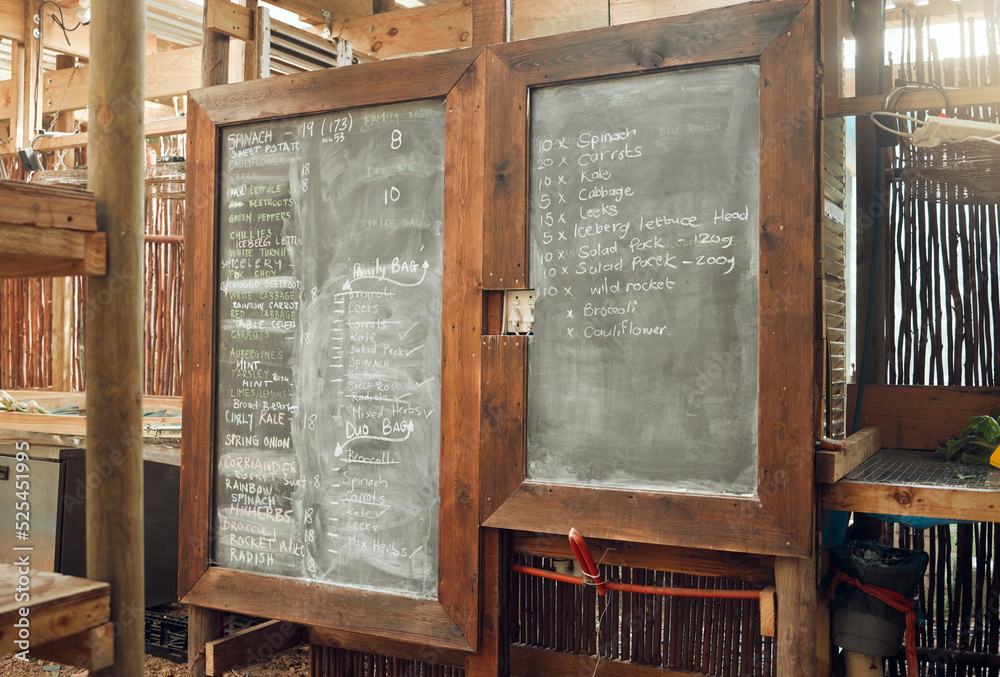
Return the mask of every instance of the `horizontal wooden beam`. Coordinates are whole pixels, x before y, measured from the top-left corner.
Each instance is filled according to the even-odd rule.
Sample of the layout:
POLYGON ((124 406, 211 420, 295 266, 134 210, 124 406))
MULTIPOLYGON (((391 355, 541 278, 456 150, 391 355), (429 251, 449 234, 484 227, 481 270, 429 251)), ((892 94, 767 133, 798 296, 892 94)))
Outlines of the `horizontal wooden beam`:
MULTIPOLYGON (((153 100, 186 94, 188 90, 200 87, 201 46, 194 46, 150 55, 146 57, 146 84, 145 99, 153 100)), ((89 89, 89 66, 82 66, 76 69, 61 69, 47 72, 43 80, 43 113, 50 114, 57 110, 68 111, 82 109, 88 105, 89 89)), ((141 104, 136 101, 119 104, 128 106, 141 104)))
POLYGON ((3 243, 0 255, 9 258, 23 258, 32 257, 42 259, 84 260, 86 252, 86 233, 63 229, 39 228, 32 226, 0 223, 0 239, 3 243))
MULTIPOLYGON (((19 638, 18 622, 23 618, 21 608, 27 608, 30 626, 29 637, 32 646, 39 646, 101 626, 110 620, 110 587, 107 583, 36 570, 26 565, 27 574, 13 564, 0 564, 0 655, 7 655, 22 649, 15 643, 19 638), (22 577, 27 577, 30 595, 18 597, 17 588, 24 587, 22 577)), ((13 560, 17 561, 17 553, 12 553, 13 560)))
POLYGON ((842 480, 834 484, 821 484, 821 507, 828 510, 851 511, 880 514, 992 522, 997 520, 1000 496, 996 491, 964 488, 903 485, 897 484, 872 484, 842 480))
MULTIPOLYGON (((0 412, 0 430, 42 433, 86 437, 86 416, 80 416, 40 414, 13 412, 0 412)), ((142 417, 142 427, 169 424, 181 424, 181 417, 142 417)))
POLYGON ((816 481, 830 483, 835 482, 843 477, 865 460, 882 448, 881 437, 881 428, 865 428, 848 437, 844 442, 844 448, 840 450, 821 450, 816 453, 815 473, 816 481))
POLYGON ((744 0, 610 0, 610 25, 617 25, 661 18, 684 15, 704 10, 743 4, 744 0))
MULTIPOLYGON (((473 45, 473 13, 471 0, 452 0, 448 2, 351 19, 333 27, 333 37, 350 41, 355 54, 364 57, 379 59, 469 47, 473 45)), ((318 35, 322 34, 324 26, 317 26, 307 30, 318 35)))
POLYGON ((72 187, 38 185, 12 181, 0 181, 0 204, 4 205, 0 217, 0 224, 32 225, 41 228, 54 228, 78 231, 97 231, 95 200, 92 192, 72 187))
POLYGON ((273 620, 247 628, 232 635, 206 643, 206 674, 213 677, 221 677, 225 672, 250 666, 283 651, 297 646, 308 639, 308 633, 303 626, 284 621, 273 620))
POLYGON ((509 648, 509 674, 513 677, 535 677, 539 675, 600 675, 606 677, 697 677, 700 673, 661 668, 657 666, 645 665, 601 657, 558 651, 512 643, 509 648))
POLYGON ((320 24, 324 23, 323 11, 329 12, 333 23, 338 24, 348 19, 372 15, 375 11, 375 0, 269 0, 268 4, 286 9, 313 23, 320 24))
MULTIPOLYGON (((48 152, 86 146, 89 142, 89 135, 86 131, 68 136, 50 137, 39 139, 34 145, 35 150, 41 152, 48 152)), ((149 138, 182 134, 186 132, 187 120, 184 116, 147 121, 144 126, 145 137, 149 138)))
POLYGON ((230 37, 249 42, 254 41, 254 12, 251 8, 238 5, 228 0, 206 0, 205 13, 205 29, 214 31, 230 37))
MULTIPOLYGON (((692 575, 715 577, 729 577, 764 585, 774 583, 774 556, 757 555, 637 543, 632 543, 588 538, 587 543, 596 561, 615 566, 625 566, 692 575)), ((514 532, 512 548, 515 553, 561 559, 575 559, 567 537, 540 533, 514 532)))
MULTIPOLYGON (((19 389, 4 391, 18 402, 33 401, 47 410, 73 406, 78 407, 81 411, 86 409, 86 392, 64 392, 49 390, 19 389)), ((178 396, 167 396, 145 395, 143 399, 143 412, 165 410, 169 413, 181 413, 182 398, 178 396)))
MULTIPOLYGON (((1000 388, 972 387, 865 385, 859 426, 868 427, 880 427, 882 431, 881 446, 891 449, 933 450, 959 434, 968 424, 968 419, 973 416, 995 413, 1000 403, 1000 388)), ((852 421, 858 396, 858 385, 849 385, 847 421, 852 421)))
POLYGON ((102 625, 38 646, 32 646, 30 654, 35 658, 94 671, 111 666, 114 661, 114 624, 109 622, 102 625))
MULTIPOLYGON (((947 89, 948 102, 952 107, 975 106, 994 106, 1000 98, 1000 85, 947 89)), ((834 110, 828 110, 826 114, 836 116, 865 115, 884 109, 884 95, 870 95, 837 99, 834 110)), ((898 99, 894 107, 896 111, 916 111, 941 109, 945 107, 945 103, 940 93, 932 88, 906 92, 898 99)))
POLYGON ((366 653, 376 653, 380 655, 447 666, 465 668, 469 654, 459 651, 400 641, 361 633, 310 626, 308 630, 310 644, 366 653))

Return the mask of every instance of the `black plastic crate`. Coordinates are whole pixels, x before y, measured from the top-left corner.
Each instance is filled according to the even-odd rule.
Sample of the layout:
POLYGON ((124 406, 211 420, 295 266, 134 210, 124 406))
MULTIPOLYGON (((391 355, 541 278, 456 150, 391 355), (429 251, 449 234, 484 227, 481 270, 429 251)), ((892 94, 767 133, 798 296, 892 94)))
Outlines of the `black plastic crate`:
POLYGON ((178 663, 185 663, 187 658, 188 619, 186 615, 175 615, 147 610, 145 614, 145 647, 147 653, 178 663))

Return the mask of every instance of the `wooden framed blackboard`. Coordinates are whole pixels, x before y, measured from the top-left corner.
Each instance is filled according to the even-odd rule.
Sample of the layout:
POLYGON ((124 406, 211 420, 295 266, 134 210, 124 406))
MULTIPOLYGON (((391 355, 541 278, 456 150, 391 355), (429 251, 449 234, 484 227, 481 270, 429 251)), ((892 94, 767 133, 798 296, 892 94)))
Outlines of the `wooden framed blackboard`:
POLYGON ((448 650, 473 651, 477 645, 479 543, 476 453, 479 387, 477 375, 459 369, 463 356, 477 353, 481 337, 481 211, 466 209, 481 197, 481 169, 467 161, 484 152, 479 120, 485 89, 475 61, 481 49, 286 77, 196 91, 191 94, 188 199, 195 215, 187 252, 185 407, 180 593, 186 603, 323 627, 326 637, 369 635, 448 650))
POLYGON ((814 230, 818 209, 815 7, 814 3, 764 3, 493 47, 491 91, 504 92, 490 102, 491 127, 486 156, 506 190, 493 192, 487 208, 484 280, 493 289, 534 288, 536 301, 534 337, 488 337, 483 357, 485 439, 482 516, 485 526, 562 534, 572 527, 596 538, 795 556, 810 555, 813 547, 813 450, 818 260, 814 230))

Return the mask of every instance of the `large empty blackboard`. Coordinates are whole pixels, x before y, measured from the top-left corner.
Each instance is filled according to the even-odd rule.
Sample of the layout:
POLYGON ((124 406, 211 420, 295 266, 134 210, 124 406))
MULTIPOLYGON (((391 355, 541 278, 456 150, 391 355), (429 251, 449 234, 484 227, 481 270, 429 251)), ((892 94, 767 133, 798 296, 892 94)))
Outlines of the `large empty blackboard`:
POLYGON ((430 100, 239 125, 221 130, 218 259, 214 563, 227 568, 426 598, 437 597, 445 113, 444 100, 430 100))
POLYGON ((757 480, 758 345, 759 65, 737 64, 535 89, 530 98, 529 203, 530 281, 536 292, 535 328, 528 352, 527 478, 544 482, 721 494, 754 494, 757 480))

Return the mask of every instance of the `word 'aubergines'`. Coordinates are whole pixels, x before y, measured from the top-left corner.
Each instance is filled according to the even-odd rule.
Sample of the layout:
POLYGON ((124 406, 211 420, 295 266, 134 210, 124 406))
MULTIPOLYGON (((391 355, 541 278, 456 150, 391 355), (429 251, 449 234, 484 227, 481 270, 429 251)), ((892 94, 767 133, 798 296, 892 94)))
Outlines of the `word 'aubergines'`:
POLYGON ((217 235, 217 343, 213 562, 233 569, 424 598, 437 597, 441 346, 445 110, 443 100, 427 100, 233 126, 222 130, 217 235))

